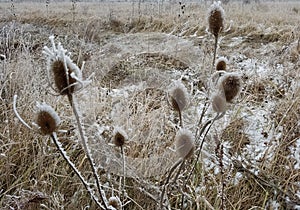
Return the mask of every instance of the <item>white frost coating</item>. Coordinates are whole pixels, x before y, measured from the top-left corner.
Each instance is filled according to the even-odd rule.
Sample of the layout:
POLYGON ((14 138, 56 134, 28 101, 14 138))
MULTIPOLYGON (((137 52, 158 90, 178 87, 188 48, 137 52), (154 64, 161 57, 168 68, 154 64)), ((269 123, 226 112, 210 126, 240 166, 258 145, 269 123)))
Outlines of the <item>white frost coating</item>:
POLYGON ((55 121, 57 127, 60 123, 60 118, 56 112, 51 106, 46 104, 45 102, 41 103, 37 102, 36 105, 37 109, 38 107, 38 112, 46 112, 51 115, 51 116, 55 121))
POLYGON ((61 143, 57 140, 57 136, 55 132, 53 134, 53 140, 56 145, 58 148, 61 154, 67 162, 69 165, 75 172, 82 182, 83 182, 90 194, 91 198, 93 198, 101 208, 104 208, 100 203, 98 199, 94 194, 94 191, 89 187, 90 185, 85 179, 82 175, 81 173, 70 159, 63 147, 61 143))
POLYGON ((178 106, 180 110, 180 111, 184 110, 187 106, 189 102, 189 96, 187 88, 183 85, 181 81, 175 80, 177 81, 174 81, 172 86, 168 91, 171 97, 176 101, 178 106), (179 91, 184 95, 178 94, 178 90, 179 91))
POLYGON ((32 129, 21 117, 17 111, 16 105, 17 101, 17 95, 14 95, 13 102, 13 109, 16 116, 21 122, 21 123, 27 127, 28 128, 32 130, 32 129))
POLYGON ((123 136, 125 140, 128 140, 128 136, 124 129, 118 126, 115 126, 114 128, 113 135, 117 135, 115 134, 119 133, 123 136))
MULTIPOLYGON (((52 46, 52 48, 48 48, 47 46, 44 46, 42 53, 46 55, 47 56, 48 66, 47 64, 47 69, 48 79, 51 71, 51 63, 57 61, 61 61, 65 64, 65 69, 67 69, 72 72, 70 76, 76 80, 80 85, 81 86, 74 86, 77 90, 92 82, 89 80, 84 81, 82 77, 82 72, 80 68, 74 63, 68 54, 70 54, 67 50, 63 48, 63 47, 60 42, 59 44, 58 42, 57 47, 54 41, 54 36, 50 36, 49 38, 52 46)), ((68 70, 67 72, 66 70, 66 74, 69 74, 68 70)))
POLYGON ((225 18, 225 12, 221 5, 221 1, 217 1, 217 2, 215 1, 210 7, 208 11, 207 18, 205 19, 209 20, 209 18, 212 12, 215 11, 220 11, 222 19, 224 20, 225 18))
MULTIPOLYGON (((294 158, 296 162, 295 161, 294 169, 296 170, 300 169, 300 137, 296 142, 295 148, 294 146, 291 146, 290 148, 291 152, 291 156, 294 158)), ((299 192, 299 196, 300 198, 300 194, 299 192)))

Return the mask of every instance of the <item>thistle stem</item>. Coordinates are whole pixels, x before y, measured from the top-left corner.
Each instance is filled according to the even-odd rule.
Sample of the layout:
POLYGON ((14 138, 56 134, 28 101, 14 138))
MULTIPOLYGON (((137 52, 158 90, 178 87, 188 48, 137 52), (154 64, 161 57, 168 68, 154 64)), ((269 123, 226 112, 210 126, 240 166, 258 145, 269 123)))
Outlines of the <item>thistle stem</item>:
POLYGON ((183 159, 179 159, 178 161, 174 163, 174 164, 170 169, 169 174, 164 184, 163 189, 161 194, 160 207, 162 210, 163 208, 164 195, 166 191, 167 185, 168 184, 172 174, 179 165, 184 161, 183 159))
POLYGON ((215 36, 214 50, 213 61, 211 71, 212 74, 215 64, 216 55, 218 44, 218 35, 215 36))
POLYGON ((89 193, 92 198, 100 208, 105 209, 98 200, 95 196, 92 190, 87 182, 81 174, 79 170, 78 170, 74 164, 69 158, 66 153, 61 144, 58 140, 56 134, 57 133, 53 133, 50 135, 55 145, 64 159, 75 173, 79 178, 86 189, 89 193))
MULTIPOLYGON (((126 179, 125 181, 126 177, 125 179, 126 175, 125 164, 125 159, 124 148, 125 147, 121 146, 121 150, 123 162, 123 181, 122 192, 122 196, 123 198, 122 203, 124 202, 125 198, 125 189, 126 179)), ((123 206, 122 204, 122 208, 123 210, 123 206)))
POLYGON ((106 199, 103 191, 102 190, 102 186, 101 186, 99 177, 97 173, 96 168, 88 147, 87 142, 84 135, 82 126, 81 124, 79 115, 75 104, 74 101, 73 95, 70 93, 68 93, 68 98, 69 102, 72 107, 73 111, 74 114, 76 119, 79 132, 82 142, 83 147, 88 160, 93 172, 94 177, 96 181, 97 188, 101 199, 104 205, 105 209, 108 209, 107 204, 107 199, 106 199))

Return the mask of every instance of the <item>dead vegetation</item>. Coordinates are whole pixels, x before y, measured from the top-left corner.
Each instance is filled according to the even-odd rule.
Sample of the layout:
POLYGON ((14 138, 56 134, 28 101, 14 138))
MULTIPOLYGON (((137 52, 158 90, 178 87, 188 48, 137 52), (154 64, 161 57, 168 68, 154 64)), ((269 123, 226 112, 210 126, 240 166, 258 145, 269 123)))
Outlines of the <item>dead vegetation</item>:
MULTIPOLYGON (((199 121, 199 110, 206 100, 205 90, 208 86, 213 47, 212 37, 206 33, 205 13, 208 5, 187 4, 184 15, 178 17, 178 4, 165 3, 161 14, 147 3, 142 4, 141 16, 131 14, 131 3, 82 3, 78 4, 75 18, 70 11, 71 5, 66 3, 50 3, 48 15, 36 4, 14 3, 16 16, 9 13, 10 4, 1 4, 0 37, 0 54, 4 56, 0 61, 0 94, 0 206, 4 209, 82 209, 88 206, 91 210, 97 208, 75 175, 56 151, 49 138, 32 133, 18 122, 12 111, 12 97, 17 93, 20 98, 18 103, 21 114, 28 123, 33 121, 33 108, 36 101, 45 101, 54 105, 64 120, 60 128, 67 131, 58 135, 72 160, 85 177, 91 178, 92 174, 78 140, 73 118, 64 98, 55 98, 49 89, 45 72, 46 63, 40 51, 48 42, 49 35, 53 34, 72 53, 72 58, 80 67, 85 60, 85 75, 95 72, 91 88, 78 93, 84 125, 96 160, 99 165, 98 171, 109 195, 117 193, 120 186, 122 160, 119 149, 111 146, 113 126, 121 126, 127 131, 130 138, 125 148, 128 167, 128 176, 126 188, 130 202, 124 209, 156 209, 159 195, 156 187, 161 187, 169 169, 176 159, 174 152, 174 140, 179 120, 168 104, 166 90, 173 80, 182 79, 192 94, 189 108, 184 113, 184 123, 195 132, 199 121), (131 89, 135 84, 137 89, 131 89)), ((219 55, 229 58, 229 71, 240 70, 246 78, 240 98, 229 106, 235 108, 227 113, 227 120, 211 134, 219 136, 219 140, 212 137, 205 147, 203 156, 196 166, 193 177, 182 190, 186 193, 186 209, 249 209, 253 208, 272 209, 292 209, 300 203, 299 188, 300 170, 294 167, 297 162, 293 148, 297 148, 300 136, 299 123, 300 116, 299 75, 300 57, 299 32, 295 25, 299 23, 298 4, 263 3, 242 5, 231 2, 223 6, 227 13, 225 31, 221 36, 219 55), (261 142, 257 159, 253 158, 257 151, 251 149, 256 142, 261 142), (228 20, 233 20, 231 28, 228 20)), ((185 179, 193 164, 186 164, 178 183, 168 190, 172 209, 181 209, 181 181, 185 179)), ((207 112, 203 120, 209 119, 211 113, 207 112)))

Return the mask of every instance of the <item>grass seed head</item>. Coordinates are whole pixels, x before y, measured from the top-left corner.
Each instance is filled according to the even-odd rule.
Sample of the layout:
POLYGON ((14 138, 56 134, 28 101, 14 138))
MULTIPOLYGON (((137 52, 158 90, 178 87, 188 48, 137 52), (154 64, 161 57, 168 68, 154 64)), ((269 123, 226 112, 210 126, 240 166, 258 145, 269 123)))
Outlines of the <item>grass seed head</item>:
POLYGON ((45 135, 50 135, 57 130, 58 126, 60 122, 60 118, 52 107, 44 103, 40 104, 38 102, 37 107, 38 109, 36 119, 36 123, 38 126, 41 133, 45 135))
POLYGON ((185 86, 179 81, 178 80, 172 88, 171 88, 169 92, 171 104, 172 106, 176 111, 180 111, 180 112, 186 108, 189 102, 188 103, 189 99, 188 92, 185 86))
POLYGON ((219 90, 224 93, 226 101, 227 102, 232 102, 233 99, 240 93, 241 87, 241 80, 240 76, 234 73, 226 73, 228 74, 224 74, 219 80, 219 90))
POLYGON ((176 151, 181 158, 186 159, 187 159, 193 155, 194 151, 195 148, 193 135, 189 130, 185 129, 180 129, 177 133, 175 137, 175 141, 176 151))
POLYGON ((216 38, 223 29, 224 27, 224 20, 225 14, 224 10, 221 6, 220 3, 215 2, 210 6, 208 14, 208 18, 209 30, 216 38))

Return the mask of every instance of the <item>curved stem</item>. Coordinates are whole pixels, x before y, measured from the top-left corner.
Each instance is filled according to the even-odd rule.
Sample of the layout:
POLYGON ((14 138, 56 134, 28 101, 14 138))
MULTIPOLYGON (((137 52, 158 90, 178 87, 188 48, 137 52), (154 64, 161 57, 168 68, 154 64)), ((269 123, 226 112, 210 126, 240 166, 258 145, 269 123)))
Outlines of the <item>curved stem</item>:
POLYGON ((169 175, 168 176, 164 184, 163 189, 161 194, 160 207, 162 210, 163 208, 164 195, 166 191, 167 185, 168 184, 172 174, 179 165, 184 161, 183 159, 179 159, 178 161, 174 163, 174 164, 170 169, 169 175))
POLYGON ((66 153, 61 144, 58 140, 56 134, 57 133, 54 133, 50 135, 53 141, 60 153, 64 159, 75 173, 79 178, 86 189, 89 193, 92 198, 100 208, 104 209, 104 208, 95 196, 92 190, 89 186, 89 185, 74 164, 69 158, 66 153))
POLYGON ((96 181, 97 188, 101 199, 104 205, 105 209, 108 209, 107 204, 107 200, 104 194, 104 191, 102 191, 102 187, 100 183, 100 179, 97 173, 97 171, 93 160, 89 149, 87 145, 87 142, 84 135, 82 126, 81 124, 79 115, 75 104, 74 101, 73 95, 70 93, 69 92, 68 97, 69 101, 71 105, 76 119, 79 132, 82 142, 83 147, 88 160, 90 165, 92 169, 93 174, 96 181))
POLYGON ((13 100, 13 109, 16 116, 21 122, 21 123, 31 130, 32 130, 34 129, 30 127, 21 117, 17 111, 16 105, 17 99, 17 95, 14 95, 13 100))
POLYGON ((225 115, 225 112, 221 113, 217 113, 217 114, 213 119, 208 121, 203 127, 201 130, 200 135, 201 136, 202 132, 203 134, 205 129, 210 123, 210 125, 206 131, 203 137, 202 141, 198 150, 197 157, 193 166, 192 170, 190 172, 188 177, 185 181, 184 186, 185 186, 187 182, 191 177, 196 167, 196 165, 200 157, 201 152, 207 135, 211 127, 215 121, 221 118, 225 115))

